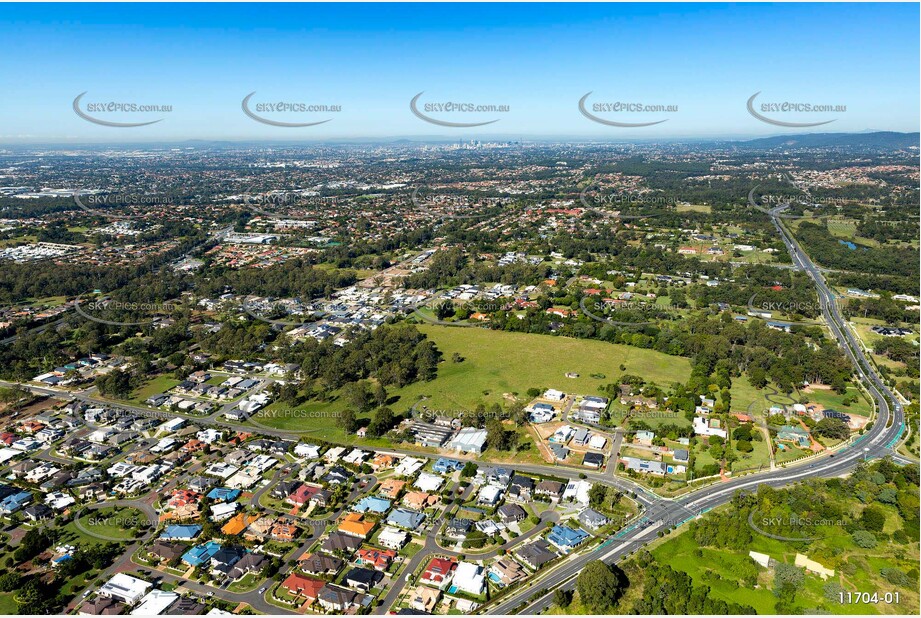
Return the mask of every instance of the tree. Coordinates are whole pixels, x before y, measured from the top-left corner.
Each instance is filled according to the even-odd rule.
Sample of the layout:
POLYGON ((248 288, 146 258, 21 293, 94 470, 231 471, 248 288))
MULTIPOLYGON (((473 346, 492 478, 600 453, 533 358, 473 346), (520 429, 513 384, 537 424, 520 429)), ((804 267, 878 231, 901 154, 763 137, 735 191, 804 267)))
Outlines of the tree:
POLYGON ((369 437, 375 438, 383 436, 395 426, 397 420, 392 410, 388 407, 383 407, 376 410, 367 429, 367 433, 369 437))
POLYGON ((877 539, 873 534, 864 530, 858 530, 851 534, 852 539, 857 546, 866 549, 871 549, 877 546, 877 539))
POLYGON ((594 483, 589 491, 590 505, 596 509, 603 506, 607 495, 607 486, 601 483, 594 483))
POLYGON ((387 401, 387 393, 386 388, 379 382, 375 382, 373 389, 373 397, 375 402, 377 406, 383 406, 387 401))
POLYGON ((461 471, 461 477, 465 478, 469 478, 475 476, 477 472, 478 466, 473 462, 467 461, 461 471))
POLYGON ((799 590, 804 585, 805 579, 804 569, 782 562, 778 562, 775 566, 774 573, 774 580, 775 588, 787 586, 791 587, 793 591, 799 590))
POLYGON ((866 507, 861 515, 861 523, 867 531, 876 532, 882 531, 886 521, 886 514, 882 509, 874 506, 866 507))
POLYGON ((347 433, 354 433, 358 428, 358 420, 355 412, 349 409, 346 409, 339 413, 339 416, 337 420, 337 425, 343 429, 347 433))
POLYGON ((567 590, 557 589, 554 594, 554 600, 555 604, 561 608, 565 608, 569 606, 572 600, 572 592, 567 590))
POLYGON ((350 382, 343 387, 343 397, 351 407, 357 409, 359 413, 366 412, 373 408, 373 397, 371 392, 365 382, 350 382))
POLYGON ((843 420, 836 418, 824 418, 817 423, 813 429, 813 433, 820 436, 833 439, 844 440, 850 437, 850 430, 847 425, 843 420))
POLYGON ((95 383, 101 394, 111 396, 124 398, 130 394, 132 389, 131 378, 131 374, 115 368, 114 370, 106 374, 96 378, 95 383))
POLYGON ((610 566, 599 560, 595 560, 588 563, 578 575, 576 585, 581 601, 595 613, 604 613, 611 610, 622 594, 625 586, 626 580, 619 568, 615 566, 610 566))
POLYGON ((19 588, 21 581, 21 575, 15 572, 7 572, 0 576, 0 592, 10 592, 19 588))

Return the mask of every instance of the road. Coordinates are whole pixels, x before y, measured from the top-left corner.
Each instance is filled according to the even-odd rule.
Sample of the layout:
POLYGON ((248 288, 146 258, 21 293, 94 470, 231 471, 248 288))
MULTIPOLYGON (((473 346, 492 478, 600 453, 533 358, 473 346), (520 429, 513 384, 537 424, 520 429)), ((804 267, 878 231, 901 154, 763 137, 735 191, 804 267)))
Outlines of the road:
POLYGON ((485 612, 490 615, 511 613, 536 614, 546 610, 553 603, 553 590, 557 588, 572 589, 578 574, 589 561, 600 559, 608 563, 618 562, 640 547, 656 539, 659 530, 678 526, 697 515, 729 501, 738 490, 754 490, 760 485, 780 487, 812 477, 832 477, 844 474, 868 457, 879 457, 891 454, 890 446, 898 441, 904 428, 903 405, 880 378, 864 355, 861 347, 846 327, 834 294, 829 288, 821 271, 802 249, 780 220, 780 213, 788 206, 779 206, 770 212, 771 221, 781 236, 797 270, 805 271, 814 282, 824 317, 832 333, 854 366, 858 376, 876 403, 877 416, 872 427, 851 446, 833 455, 794 469, 780 469, 735 479, 699 490, 676 500, 653 499, 647 510, 641 524, 615 536, 609 545, 569 559, 542 577, 537 577, 531 586, 515 592, 497 604, 486 607, 485 612), (537 598, 531 598, 538 589, 548 591, 537 598))
MULTIPOLYGON (((785 208, 781 206, 771 212, 771 219, 791 255, 794 267, 807 273, 814 281, 826 323, 854 366, 858 376, 877 404, 877 417, 872 427, 851 446, 837 453, 794 468, 779 469, 739 478, 700 489, 678 499, 664 499, 630 480, 556 465, 514 464, 515 471, 553 476, 574 480, 583 475, 588 480, 614 486, 633 495, 644 508, 643 517, 634 525, 617 534, 591 552, 574 554, 555 567, 535 577, 531 583, 495 604, 488 604, 484 609, 487 614, 505 614, 523 608, 522 612, 531 614, 543 611, 552 603, 552 591, 557 587, 571 588, 578 574, 589 560, 600 559, 610 563, 619 561, 640 547, 656 539, 659 531, 676 527, 712 508, 728 502, 737 491, 754 489, 761 484, 779 487, 811 477, 832 477, 846 473, 865 458, 891 454, 891 447, 901 436, 904 425, 903 406, 878 376, 850 331, 846 328, 833 292, 829 289, 821 271, 802 250, 783 225, 778 215, 785 208), (539 598, 531 599, 536 590, 547 590, 539 598)), ((216 414, 206 418, 178 413, 169 413, 50 388, 22 385, 40 393, 59 397, 63 396, 124 409, 140 414, 162 418, 184 417, 192 422, 291 438, 291 433, 218 420, 216 414)), ((382 608, 389 609, 401 593, 410 575, 423 559, 434 553, 451 554, 434 543, 437 533, 434 527, 426 533, 424 550, 419 552, 391 587, 382 608)), ((245 600, 264 612, 265 602, 252 593, 230 594, 225 591, 221 594, 232 600, 245 600)), ((432 453, 392 448, 381 451, 420 457, 431 457, 432 453)))

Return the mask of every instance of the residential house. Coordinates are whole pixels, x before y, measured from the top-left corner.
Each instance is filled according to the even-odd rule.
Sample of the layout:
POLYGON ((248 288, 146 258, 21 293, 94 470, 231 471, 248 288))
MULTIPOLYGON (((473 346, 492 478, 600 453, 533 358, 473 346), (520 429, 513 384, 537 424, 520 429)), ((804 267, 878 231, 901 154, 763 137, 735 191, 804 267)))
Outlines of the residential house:
POLYGON ((515 556, 525 564, 534 570, 539 570, 547 563, 559 557, 555 552, 551 550, 549 543, 543 539, 539 539, 520 548, 515 551, 515 556))
POLYGON ((318 600, 321 606, 328 611, 342 613, 358 603, 356 601, 359 597, 358 593, 343 587, 332 584, 326 584, 320 591, 318 595, 318 600))
POLYGON ((578 521, 584 526, 593 530, 606 526, 609 521, 607 517, 591 508, 587 508, 578 513, 578 521))
POLYGON ((292 573, 281 583, 281 587, 288 591, 292 595, 296 597, 304 597, 312 602, 317 599, 321 590, 327 583, 323 580, 306 576, 296 573, 292 573))
POLYGON ((367 566, 380 571, 385 571, 390 565, 397 554, 393 549, 382 550, 371 547, 359 549, 356 556, 355 563, 360 566, 367 566))
POLYGON ((535 486, 535 494, 539 496, 544 496, 548 497, 552 500, 556 500, 560 498, 565 487, 563 483, 557 481, 547 480, 542 480, 535 486))
POLYGON ((370 591, 382 578, 381 573, 377 570, 358 567, 354 567, 346 573, 342 581, 350 588, 364 592, 370 591))
POLYGON ((416 530, 422 524, 426 517, 424 513, 402 508, 397 508, 386 518, 386 523, 391 525, 409 530, 416 530))
POLYGON ((421 583, 433 586, 442 590, 446 588, 453 578, 458 565, 457 561, 451 558, 447 558, 435 557, 430 560, 419 580, 421 583))
POLYGON ((404 504, 411 509, 422 510, 436 505, 440 500, 440 496, 431 494, 421 491, 414 491, 406 494, 403 498, 403 504, 404 504))
POLYGON ((352 512, 346 515, 338 527, 339 532, 348 535, 364 539, 368 537, 376 526, 374 521, 367 520, 359 513, 352 512))
POLYGON ((338 558, 319 553, 305 553, 298 561, 299 568, 305 572, 312 575, 323 575, 328 576, 335 575, 342 567, 344 562, 338 558))
POLYGON ((507 524, 524 520, 527 514, 523 508, 517 504, 508 503, 503 505, 498 508, 497 513, 503 523, 507 524))
POLYGON ((460 562, 455 570, 452 586, 453 588, 471 595, 478 596, 484 593, 486 573, 482 566, 469 562, 460 562))
POLYGON ((549 542, 563 551, 567 553, 575 548, 589 538, 589 534, 581 530, 575 530, 566 526, 555 525, 547 537, 548 542, 549 542))
POLYGON ((436 607, 442 595, 441 589, 434 589, 428 586, 418 585, 410 595, 409 605, 414 610, 428 614, 433 614, 436 607))
POLYGON ((334 554, 338 553, 345 554, 350 554, 358 549, 363 542, 363 538, 336 531, 331 533, 324 541, 321 547, 322 550, 334 554))
POLYGON ((489 571, 493 578, 498 579, 501 584, 506 586, 521 580, 527 577, 528 573, 518 562, 506 556, 501 558, 491 565, 489 571))
POLYGON ((405 531, 397 528, 386 526, 384 528, 378 536, 378 543, 390 549, 399 550, 408 542, 409 534, 405 531))
POLYGON ((534 479, 525 476, 514 474, 511 479, 508 490, 508 499, 523 502, 530 502, 532 498, 532 494, 535 488, 535 484, 534 479))

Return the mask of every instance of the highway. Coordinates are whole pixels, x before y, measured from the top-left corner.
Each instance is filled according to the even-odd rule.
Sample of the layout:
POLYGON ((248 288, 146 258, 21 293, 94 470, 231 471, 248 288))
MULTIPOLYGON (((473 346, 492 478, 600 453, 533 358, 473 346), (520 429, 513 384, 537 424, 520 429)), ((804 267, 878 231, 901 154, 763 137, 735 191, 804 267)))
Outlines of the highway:
POLYGON ((771 220, 784 242, 792 258, 794 269, 806 272, 814 282, 825 319, 832 333, 854 366, 859 378, 877 404, 877 415, 872 427, 852 445, 836 454, 796 468, 782 469, 739 478, 701 489, 676 500, 658 499, 649 504, 640 525, 619 534, 592 552, 576 555, 544 575, 535 578, 535 583, 504 598, 498 604, 485 606, 484 614, 495 615, 515 613, 537 614, 546 610, 553 602, 553 592, 556 588, 573 589, 577 575, 589 561, 600 559, 608 563, 616 563, 640 547, 656 539, 658 530, 675 527, 701 513, 728 502, 738 490, 755 490, 760 485, 780 487, 813 477, 833 477, 845 474, 867 457, 879 457, 891 454, 890 446, 898 442, 904 427, 903 405, 877 374, 843 320, 833 292, 828 286, 821 271, 803 250, 781 222, 780 214, 788 206, 782 205, 769 212, 771 220), (540 590, 547 590, 536 598, 531 598, 540 590))
MULTIPOLYGON (((831 477, 845 474, 866 457, 877 457, 891 454, 891 447, 901 436, 904 425, 902 404, 878 376, 851 332, 846 327, 833 293, 826 283, 822 272, 802 250, 783 225, 779 215, 785 205, 768 212, 790 253, 794 269, 806 272, 814 281, 826 323, 854 366, 859 378, 876 403, 877 415, 872 428, 850 446, 831 456, 817 458, 810 463, 741 477, 702 488, 678 499, 666 499, 658 496, 633 481, 602 472, 593 473, 563 466, 527 464, 514 464, 515 471, 575 479, 582 475, 590 481, 611 485, 634 496, 643 509, 642 518, 589 552, 578 552, 537 576, 524 587, 493 603, 487 603, 480 611, 487 614, 539 613, 547 609, 553 601, 553 591, 558 588, 572 589, 577 575, 589 561, 599 559, 609 563, 618 562, 642 546, 656 540, 658 532, 680 526, 710 509, 728 502, 738 490, 755 490, 761 483, 777 488, 812 477, 831 477), (531 599, 540 590, 547 592, 531 599)), ((162 418, 183 417, 197 423, 292 438, 291 432, 219 420, 217 413, 204 418, 185 414, 159 411, 90 396, 94 389, 79 393, 21 384, 35 392, 121 408, 140 414, 162 418)), ((379 611, 389 609, 398 597, 411 570, 407 569, 404 577, 396 582, 379 611)), ((433 545, 433 540, 427 537, 425 550, 418 553, 414 565, 433 553, 450 553, 433 545)), ((260 610, 268 609, 259 594, 247 593, 231 596, 235 600, 242 597, 260 610)), ((380 451, 422 457, 432 457, 434 453, 393 448, 380 451)))

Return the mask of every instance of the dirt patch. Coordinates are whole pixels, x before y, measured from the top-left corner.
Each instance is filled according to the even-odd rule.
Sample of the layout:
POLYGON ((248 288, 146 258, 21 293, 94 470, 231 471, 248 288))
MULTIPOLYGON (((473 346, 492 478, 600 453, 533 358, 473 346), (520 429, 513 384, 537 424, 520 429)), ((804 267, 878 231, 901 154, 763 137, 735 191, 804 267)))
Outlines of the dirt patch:
POLYGON ((528 424, 528 430, 534 440, 536 446, 542 458, 548 463, 552 463, 554 460, 553 456, 543 438, 540 437, 540 433, 535 426, 528 424))

